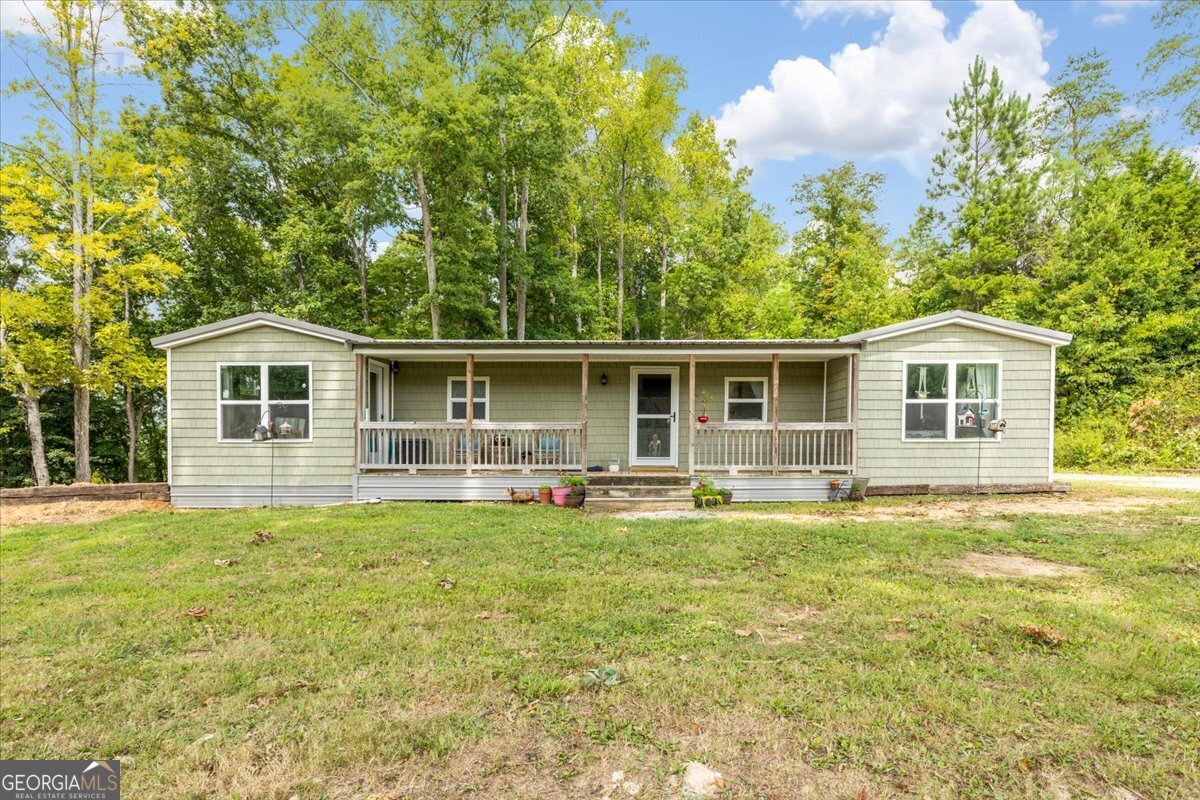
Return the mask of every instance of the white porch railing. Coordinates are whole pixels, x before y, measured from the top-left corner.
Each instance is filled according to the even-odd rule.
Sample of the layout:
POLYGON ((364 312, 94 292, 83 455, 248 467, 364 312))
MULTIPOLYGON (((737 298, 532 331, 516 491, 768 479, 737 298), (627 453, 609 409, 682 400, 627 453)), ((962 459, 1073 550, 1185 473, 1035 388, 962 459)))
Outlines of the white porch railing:
MULTIPOLYGON (((772 469, 772 426, 768 423, 705 423, 697 425, 693 469, 697 471, 759 471, 772 469)), ((780 423, 779 427, 779 469, 786 471, 851 471, 854 467, 853 439, 855 423, 780 423)))
POLYGON ((523 471, 546 470, 581 470, 581 423, 509 423, 475 422, 469 438, 463 422, 360 422, 359 427, 359 469, 448 470, 464 470, 469 461, 474 469, 523 471))

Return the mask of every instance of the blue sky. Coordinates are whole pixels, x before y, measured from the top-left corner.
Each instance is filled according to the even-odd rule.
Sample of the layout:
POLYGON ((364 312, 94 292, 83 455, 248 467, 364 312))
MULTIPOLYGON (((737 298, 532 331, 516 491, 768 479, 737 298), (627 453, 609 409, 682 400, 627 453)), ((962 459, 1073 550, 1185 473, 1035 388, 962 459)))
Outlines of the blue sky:
MULTIPOLYGON (((721 130, 755 136, 775 119, 775 130, 743 154, 755 169, 752 188, 759 200, 775 206, 777 218, 793 229, 798 223, 787 204, 795 181, 851 157, 863 168, 885 173, 888 179, 879 214, 894 236, 904 233, 923 194, 929 155, 936 143, 928 140, 928 127, 940 130, 948 95, 961 84, 971 53, 980 52, 999 67, 1006 81, 1034 95, 1056 76, 1067 56, 1096 48, 1111 60, 1116 84, 1131 96, 1131 107, 1150 108, 1135 96, 1144 87, 1139 64, 1157 37, 1150 20, 1154 2, 991 2, 982 7, 974 3, 800 2, 669 2, 644 0, 609 4, 626 12, 630 31, 648 39, 651 52, 675 56, 687 69, 686 107, 725 121, 721 130), (791 69, 793 86, 772 92, 772 73, 779 63, 813 59, 791 69), (759 85, 769 90, 731 114, 722 110, 759 85), (832 58, 857 45, 858 50, 840 70, 828 70, 832 58), (927 24, 912 24, 902 37, 900 16, 925 16, 927 24), (902 107, 900 120, 885 107, 898 100, 902 107), (935 20, 944 14, 945 28, 939 31, 935 20)), ((1178 146, 1191 146, 1168 119, 1156 127, 1159 140, 1178 146)))
MULTIPOLYGON (((929 158, 937 146, 947 100, 961 84, 967 64, 977 52, 998 67, 1009 86, 1037 97, 1055 77, 1067 56, 1096 48, 1111 60, 1116 83, 1131 96, 1130 111, 1143 114, 1153 106, 1136 96, 1144 86, 1139 63, 1157 37, 1150 21, 1155 3, 1142 0, 1060 0, 1056 2, 993 0, 987 3, 872 0, 760 0, 691 2, 658 0, 613 0, 606 8, 627 13, 627 30, 648 40, 648 52, 675 56, 686 69, 688 85, 682 97, 686 108, 717 119, 720 133, 739 139, 739 157, 755 169, 751 188, 759 200, 776 208, 776 218, 793 230, 800 223, 787 204, 795 181, 847 159, 888 176, 879 214, 893 236, 903 235, 923 194, 929 158)), ((0 140, 11 141, 30 131, 28 97, 5 97, 0 118, 0 140)), ((1195 149, 1168 117, 1156 123, 1156 137, 1165 144, 1195 149)), ((7 41, 0 51, 0 71, 6 84, 25 70, 7 41)), ((24 8, 13 0, 0 0, 0 26, 12 30, 24 8)), ((132 76, 128 87, 113 87, 113 98, 128 92, 153 101, 153 89, 132 76)))

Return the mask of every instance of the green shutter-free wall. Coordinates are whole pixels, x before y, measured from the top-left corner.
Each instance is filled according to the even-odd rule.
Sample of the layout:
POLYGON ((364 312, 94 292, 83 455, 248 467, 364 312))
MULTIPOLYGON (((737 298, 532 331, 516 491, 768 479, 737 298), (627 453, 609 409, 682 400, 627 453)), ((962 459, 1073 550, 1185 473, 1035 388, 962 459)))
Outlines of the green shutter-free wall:
MULTIPOLYGON (((276 487, 325 487, 312 495, 327 500, 341 495, 334 487, 344 487, 344 499, 349 499, 354 471, 354 355, 341 343, 262 325, 171 349, 170 357, 172 493, 176 500, 190 496, 188 487, 214 487, 203 496, 211 499, 220 493, 215 487, 261 487, 270 484, 272 453, 276 487), (311 362, 312 442, 222 443, 217 440, 218 363, 258 363, 311 362)), ((232 504, 251 504, 255 496, 246 501, 232 504)))
POLYGON ((937 484, 975 484, 978 472, 981 483, 1046 483, 1049 479, 1053 400, 1052 349, 1047 345, 959 325, 948 326, 905 334, 866 345, 861 355, 858 472, 876 485, 937 484), (903 361, 976 360, 1001 362, 1001 415, 1009 425, 1001 441, 966 440, 902 442, 903 361))

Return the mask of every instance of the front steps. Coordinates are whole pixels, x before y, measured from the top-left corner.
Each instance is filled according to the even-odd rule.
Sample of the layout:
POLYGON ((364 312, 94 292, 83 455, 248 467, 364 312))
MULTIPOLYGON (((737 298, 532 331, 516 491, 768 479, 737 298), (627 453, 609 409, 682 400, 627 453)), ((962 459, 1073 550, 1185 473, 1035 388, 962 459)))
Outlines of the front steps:
POLYGON ((680 510, 693 508, 694 502, 691 493, 691 478, 685 473, 589 473, 585 508, 603 511, 656 510, 680 510))

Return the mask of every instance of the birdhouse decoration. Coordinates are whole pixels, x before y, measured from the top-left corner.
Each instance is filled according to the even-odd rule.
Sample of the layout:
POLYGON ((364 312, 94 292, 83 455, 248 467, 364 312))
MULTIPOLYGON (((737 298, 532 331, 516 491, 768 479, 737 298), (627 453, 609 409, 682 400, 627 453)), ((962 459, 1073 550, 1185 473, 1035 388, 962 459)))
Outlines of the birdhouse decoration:
POLYGON ((971 408, 964 406, 958 411, 956 425, 959 427, 973 427, 975 424, 975 415, 971 408))

